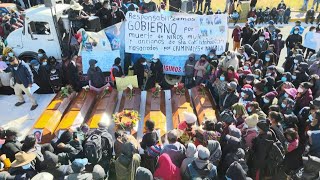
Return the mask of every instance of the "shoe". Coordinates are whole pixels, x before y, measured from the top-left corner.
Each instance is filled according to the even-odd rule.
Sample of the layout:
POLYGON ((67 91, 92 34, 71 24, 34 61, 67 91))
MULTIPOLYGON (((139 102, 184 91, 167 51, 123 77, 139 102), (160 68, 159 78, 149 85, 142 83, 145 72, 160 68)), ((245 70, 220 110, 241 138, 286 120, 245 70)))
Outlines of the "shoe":
POLYGON ((34 105, 33 104, 30 110, 32 111, 35 110, 38 106, 38 104, 34 105))
POLYGON ((18 102, 14 105, 17 107, 22 105, 26 102, 24 101, 22 102, 18 102))

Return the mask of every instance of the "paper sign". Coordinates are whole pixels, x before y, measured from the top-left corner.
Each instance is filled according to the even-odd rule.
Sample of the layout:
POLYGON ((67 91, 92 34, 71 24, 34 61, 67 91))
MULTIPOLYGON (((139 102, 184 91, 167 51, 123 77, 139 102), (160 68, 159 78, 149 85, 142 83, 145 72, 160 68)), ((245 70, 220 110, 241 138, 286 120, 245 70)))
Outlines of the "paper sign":
POLYGON ((39 86, 35 83, 33 83, 31 88, 30 89, 31 96, 33 94, 35 94, 33 93, 39 89, 39 86))
POLYGON ((309 48, 315 50, 317 52, 320 48, 320 33, 311 32, 307 32, 305 36, 305 38, 303 42, 303 46, 307 48, 309 48))
POLYGON ((35 137, 37 142, 40 143, 41 142, 42 134, 42 130, 40 129, 35 129, 34 128, 33 133, 35 137))
POLYGON ((119 91, 121 91, 127 89, 128 86, 131 85, 133 86, 131 87, 138 88, 138 86, 137 75, 134 76, 127 76, 123 78, 116 77, 115 79, 118 92, 119 91))

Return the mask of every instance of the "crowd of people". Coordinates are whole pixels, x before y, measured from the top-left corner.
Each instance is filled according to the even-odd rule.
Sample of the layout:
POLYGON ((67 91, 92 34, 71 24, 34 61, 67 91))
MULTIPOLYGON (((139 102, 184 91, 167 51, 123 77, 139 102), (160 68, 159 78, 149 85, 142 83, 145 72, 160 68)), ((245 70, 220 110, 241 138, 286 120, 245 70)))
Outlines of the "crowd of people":
MULTIPOLYGON (((281 1, 277 8, 256 11, 254 1, 252 1, 252 8, 248 15, 249 21, 244 27, 236 24, 232 33, 233 49, 218 56, 214 48, 207 54, 199 56, 190 54, 185 64, 185 74, 183 81, 187 89, 204 84, 209 90, 216 104, 217 117, 212 119, 206 119, 199 125, 196 114, 183 112, 184 121, 180 122, 177 129, 170 130, 161 138, 155 126, 156 119, 145 121, 145 131, 141 141, 121 130, 117 130, 112 134, 105 123, 100 122, 97 129, 90 129, 85 123, 75 130, 67 130, 48 144, 38 144, 35 134, 27 135, 23 141, 18 141, 19 133, 16 128, 0 129, 0 139, 4 140, 0 150, 0 179, 46 179, 87 179, 147 180, 158 179, 166 180, 193 179, 261 180, 266 179, 316 179, 320 177, 320 49, 305 48, 302 43, 310 33, 320 33, 320 24, 310 26, 305 36, 301 36, 305 30, 300 21, 296 22, 289 35, 285 38, 276 23, 288 23, 290 16, 290 9, 281 1), (258 30, 255 25, 261 23, 268 23, 258 30), (281 58, 281 52, 286 46, 285 59, 281 58)), ((38 58, 26 62, 17 58, 11 49, 2 45, 4 53, 0 62, 1 81, 3 72, 11 72, 13 77, 11 85, 18 98, 17 106, 24 104, 23 92, 29 97, 32 103, 31 111, 39 106, 29 91, 34 82, 40 87, 35 93, 43 94, 59 92, 62 87, 70 84, 75 91, 80 91, 84 85, 80 81, 76 55, 62 57, 62 62, 58 62, 54 57, 48 57, 44 49, 38 49, 38 58)), ((79 29, 90 14, 95 14, 100 17, 101 26, 106 27, 124 20, 124 15, 127 10, 135 10, 145 13, 158 9, 153 1, 145 2, 122 1, 95 3, 86 0, 72 4, 69 17, 79 29)), ((165 88, 163 68, 159 55, 154 55, 150 61, 142 57, 137 60, 129 71, 137 75, 139 88, 147 90, 158 84, 165 88)), ((108 84, 106 76, 97 65, 97 60, 91 59, 87 73, 90 90, 101 92, 108 84)), ((116 58, 110 72, 111 85, 115 85, 114 79, 128 74, 121 65, 121 58, 116 58)), ((241 12, 241 2, 229 2, 229 15, 241 12)), ((192 1, 192 8, 199 7, 196 11, 202 11, 202 1, 192 1)), ((314 10, 307 11, 307 18, 313 23, 315 16, 314 10)), ((11 24, 11 21, 12 17, 2 17, 2 22, 11 24)), ((210 11, 210 1, 206 0, 204 11, 210 11)), ((166 7, 164 1, 159 8, 166 7)), ((180 8, 171 7, 174 12, 180 8)), ((175 0, 168 3, 180 3, 175 0)))

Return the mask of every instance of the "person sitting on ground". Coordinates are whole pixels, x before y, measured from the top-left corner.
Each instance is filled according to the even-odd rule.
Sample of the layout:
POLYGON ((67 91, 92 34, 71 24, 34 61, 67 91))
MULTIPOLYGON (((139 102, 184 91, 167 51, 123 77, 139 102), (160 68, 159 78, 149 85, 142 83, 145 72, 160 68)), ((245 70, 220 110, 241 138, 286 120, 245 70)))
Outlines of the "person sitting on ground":
POLYGON ((7 158, 9 158, 12 163, 15 159, 15 154, 21 151, 22 144, 17 140, 19 133, 18 135, 18 130, 14 128, 10 128, 6 130, 5 131, 5 135, 6 139, 4 144, 3 144, 1 148, 1 152, 4 154, 6 154, 7 158))
MULTIPOLYGON (((11 167, 8 172, 9 172, 11 176, 14 176, 14 179, 32 179, 37 173, 36 169, 31 165, 32 161, 36 158, 36 154, 32 153, 26 153, 22 151, 15 154, 15 161, 12 162, 11 167)), ((8 179, 10 179, 9 177, 8 179)))
POLYGON ((66 180, 86 180, 93 179, 93 177, 92 173, 84 173, 85 167, 88 163, 88 159, 86 158, 83 159, 76 159, 72 162, 71 167, 73 171, 73 173, 67 176, 66 180))
POLYGON ((87 72, 89 83, 90 89, 97 92, 98 93, 104 90, 106 86, 106 80, 104 74, 103 75, 101 68, 96 65, 97 63, 97 61, 92 59, 89 62, 89 64, 90 66, 87 72))
POLYGON ((80 143, 76 138, 77 137, 73 137, 73 133, 70 131, 68 130, 63 132, 58 140, 54 143, 53 144, 54 150, 55 148, 55 153, 58 154, 60 163, 63 164, 69 164, 69 161, 72 161, 83 149, 83 148, 80 143))
POLYGON ((305 22, 307 25, 310 19, 310 22, 312 25, 315 19, 315 12, 313 7, 311 7, 311 9, 307 11, 305 19, 305 22))
POLYGON ((59 162, 59 156, 49 151, 45 151, 43 155, 44 155, 44 162, 40 165, 42 165, 44 169, 42 172, 47 172, 53 175, 54 177, 54 179, 58 179, 58 180, 62 179, 66 176, 73 173, 73 171, 71 167, 71 165, 61 165, 59 162))

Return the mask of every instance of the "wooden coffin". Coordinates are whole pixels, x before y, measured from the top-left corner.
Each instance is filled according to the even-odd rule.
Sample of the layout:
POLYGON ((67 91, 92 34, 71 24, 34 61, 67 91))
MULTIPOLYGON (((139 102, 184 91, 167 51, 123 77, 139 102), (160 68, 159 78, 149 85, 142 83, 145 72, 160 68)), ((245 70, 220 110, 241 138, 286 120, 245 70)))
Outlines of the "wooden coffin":
POLYGON ((110 124, 112 120, 112 114, 113 114, 117 104, 118 98, 118 92, 115 90, 114 89, 111 93, 103 96, 103 91, 97 98, 96 103, 94 107, 93 108, 90 118, 87 122, 87 123, 90 128, 90 129, 94 129, 98 128, 98 123, 101 121, 108 122, 106 123, 110 124))
POLYGON ((55 135, 58 137, 62 132, 70 129, 70 128, 74 130, 82 125, 87 117, 89 116, 95 101, 96 97, 96 93, 93 91, 88 91, 82 90, 77 96, 71 104, 67 112, 59 124, 55 131, 55 135))
POLYGON ((171 92, 171 99, 172 109, 172 113, 173 129, 178 128, 179 123, 180 123, 186 120, 184 118, 183 112, 188 112, 193 113, 193 110, 191 106, 191 101, 190 96, 188 91, 187 89, 184 95, 180 95, 176 94, 175 90, 172 89, 171 92))
POLYGON ((216 106, 211 95, 211 94, 207 88, 205 88, 205 92, 204 96, 199 90, 199 87, 195 87, 191 89, 192 96, 191 97, 196 113, 198 120, 199 125, 201 125, 204 120, 207 119, 213 120, 217 121, 217 115, 216 106))
POLYGON ((33 127, 32 133, 34 133, 37 137, 38 144, 39 143, 46 143, 51 141, 51 140, 54 136, 54 132, 57 127, 59 124, 63 115, 64 114, 71 103, 76 96, 76 92, 71 93, 68 97, 64 98, 61 97, 61 93, 59 92, 48 106, 46 109, 35 123, 33 127))
POLYGON ((166 120, 165 101, 165 95, 164 91, 161 91, 159 97, 152 97, 152 93, 150 90, 147 92, 146 103, 145 114, 143 126, 145 126, 145 122, 150 119, 154 121, 155 123, 155 129, 160 131, 160 135, 163 136, 166 132, 166 120))
MULTIPOLYGON (((124 110, 134 110, 140 112, 141 93, 141 90, 136 88, 134 88, 134 95, 131 99, 128 95, 128 91, 126 90, 123 91, 123 93, 120 104, 119 108, 119 112, 123 111, 124 110)), ((132 128, 130 133, 131 135, 136 136, 137 131, 138 127, 137 127, 139 123, 137 123, 136 127, 132 128)), ((142 116, 140 120, 144 119, 142 118, 142 116)))

